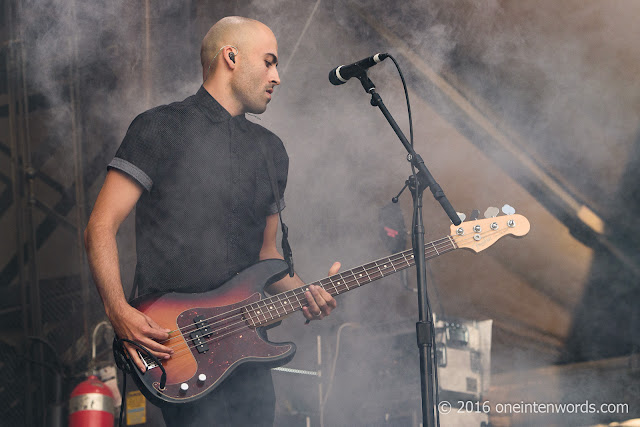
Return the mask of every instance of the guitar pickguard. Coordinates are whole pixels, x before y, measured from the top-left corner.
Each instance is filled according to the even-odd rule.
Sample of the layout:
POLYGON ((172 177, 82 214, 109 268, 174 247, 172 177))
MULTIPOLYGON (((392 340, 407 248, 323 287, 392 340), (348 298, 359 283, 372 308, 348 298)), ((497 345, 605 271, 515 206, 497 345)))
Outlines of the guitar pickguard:
POLYGON ((151 296, 132 303, 135 307, 152 318, 161 326, 173 331, 165 344, 175 349, 171 359, 160 361, 167 374, 166 388, 160 390, 161 369, 150 360, 144 359, 150 368, 144 373, 135 368, 133 377, 143 394, 155 404, 189 402, 197 399, 214 389, 238 366, 245 363, 260 362, 272 366, 279 366, 288 362, 295 353, 295 345, 291 343, 271 343, 263 338, 261 328, 250 327, 241 308, 263 299, 262 289, 265 285, 274 281, 273 276, 277 276, 285 263, 279 260, 267 260, 259 263, 244 271, 222 287, 210 292, 198 294, 187 294, 173 293, 151 296))

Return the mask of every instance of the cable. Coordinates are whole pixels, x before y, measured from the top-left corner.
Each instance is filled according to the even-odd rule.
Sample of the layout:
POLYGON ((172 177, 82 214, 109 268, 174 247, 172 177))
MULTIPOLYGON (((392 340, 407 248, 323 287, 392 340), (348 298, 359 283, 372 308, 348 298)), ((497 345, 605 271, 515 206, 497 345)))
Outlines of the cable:
POLYGON ((126 351, 123 343, 125 342, 136 347, 143 352, 156 363, 157 366, 161 369, 162 373, 159 387, 162 391, 166 384, 166 370, 157 357, 150 352, 147 348, 131 340, 125 339, 121 339, 116 336, 113 342, 113 352, 116 366, 123 371, 123 378, 122 393, 123 399, 120 410, 119 421, 119 426, 122 427, 123 416, 124 408, 126 404, 126 399, 124 398, 126 391, 126 375, 133 372, 132 363, 126 354, 126 351))
POLYGON ((126 390, 127 373, 123 372, 123 378, 121 395, 123 396, 123 401, 122 399, 120 410, 118 427, 123 427, 123 415, 126 402, 125 396, 126 390))
POLYGON ((410 139, 409 139, 411 146, 413 146, 414 138, 411 109, 410 104, 407 86, 402 72, 397 61, 392 55, 387 55, 394 63, 398 72, 402 82, 405 95, 407 106, 408 116, 410 131, 410 139))
POLYGON ((356 328, 360 328, 360 324, 356 323, 348 322, 342 324, 339 328, 337 332, 336 343, 336 347, 334 356, 328 381, 327 390, 321 401, 320 414, 320 427, 324 427, 324 409, 330 392, 333 384, 339 351, 341 331, 346 327, 349 326, 356 328))

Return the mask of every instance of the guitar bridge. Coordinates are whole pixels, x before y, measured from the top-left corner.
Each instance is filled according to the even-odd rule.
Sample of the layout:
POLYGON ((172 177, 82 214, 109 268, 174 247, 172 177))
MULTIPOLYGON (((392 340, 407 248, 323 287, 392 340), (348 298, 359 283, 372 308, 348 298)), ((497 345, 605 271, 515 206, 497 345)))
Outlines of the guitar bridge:
POLYGON ((138 350, 136 350, 145 367, 146 371, 153 369, 158 367, 158 366, 155 361, 151 358, 143 354, 138 350))

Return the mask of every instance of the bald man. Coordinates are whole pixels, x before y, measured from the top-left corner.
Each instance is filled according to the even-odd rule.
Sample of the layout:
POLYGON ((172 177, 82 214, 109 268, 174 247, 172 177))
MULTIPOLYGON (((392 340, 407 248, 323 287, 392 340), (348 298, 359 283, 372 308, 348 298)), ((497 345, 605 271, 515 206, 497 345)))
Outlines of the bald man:
MULTIPOLYGON (((277 69, 278 57, 276 37, 267 26, 257 21, 239 17, 227 17, 216 23, 202 41, 201 56, 204 82, 196 94, 182 101, 153 108, 135 118, 108 169, 105 181, 96 201, 85 232, 85 245, 91 270, 107 315, 118 337, 136 341, 161 359, 171 359, 174 350, 160 343, 168 338, 168 332, 147 316, 129 305, 124 294, 120 276, 116 234, 122 222, 135 207, 137 262, 134 283, 140 295, 156 292, 204 292, 221 286, 238 272, 263 259, 282 258, 276 247, 278 211, 260 142, 267 146, 274 161, 280 195, 285 193, 289 158, 280 139, 264 128, 245 119, 245 113, 263 114, 280 80, 277 69)), ((270 371, 261 367, 247 367, 243 365, 210 394, 192 404, 172 405, 162 409, 166 425, 269 426, 273 424, 275 400, 270 371)), ((321 319, 337 306, 335 301, 323 288, 310 286, 303 314, 307 320, 321 319)), ((301 286, 303 282, 296 276, 286 277, 270 287, 269 292, 276 293, 301 286)), ((125 344, 129 356, 142 372, 145 368, 134 347, 125 344)), ((334 262, 329 275, 337 273, 340 265, 334 262)), ((286 204, 280 199, 280 209, 286 204)))

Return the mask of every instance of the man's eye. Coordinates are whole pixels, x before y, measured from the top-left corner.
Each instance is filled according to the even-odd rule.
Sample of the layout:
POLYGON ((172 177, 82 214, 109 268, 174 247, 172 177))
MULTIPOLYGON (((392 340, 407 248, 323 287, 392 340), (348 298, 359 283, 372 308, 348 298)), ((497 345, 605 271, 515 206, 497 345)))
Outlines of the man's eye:
POLYGON ((266 66, 269 67, 273 65, 271 62, 267 61, 265 61, 266 66))

